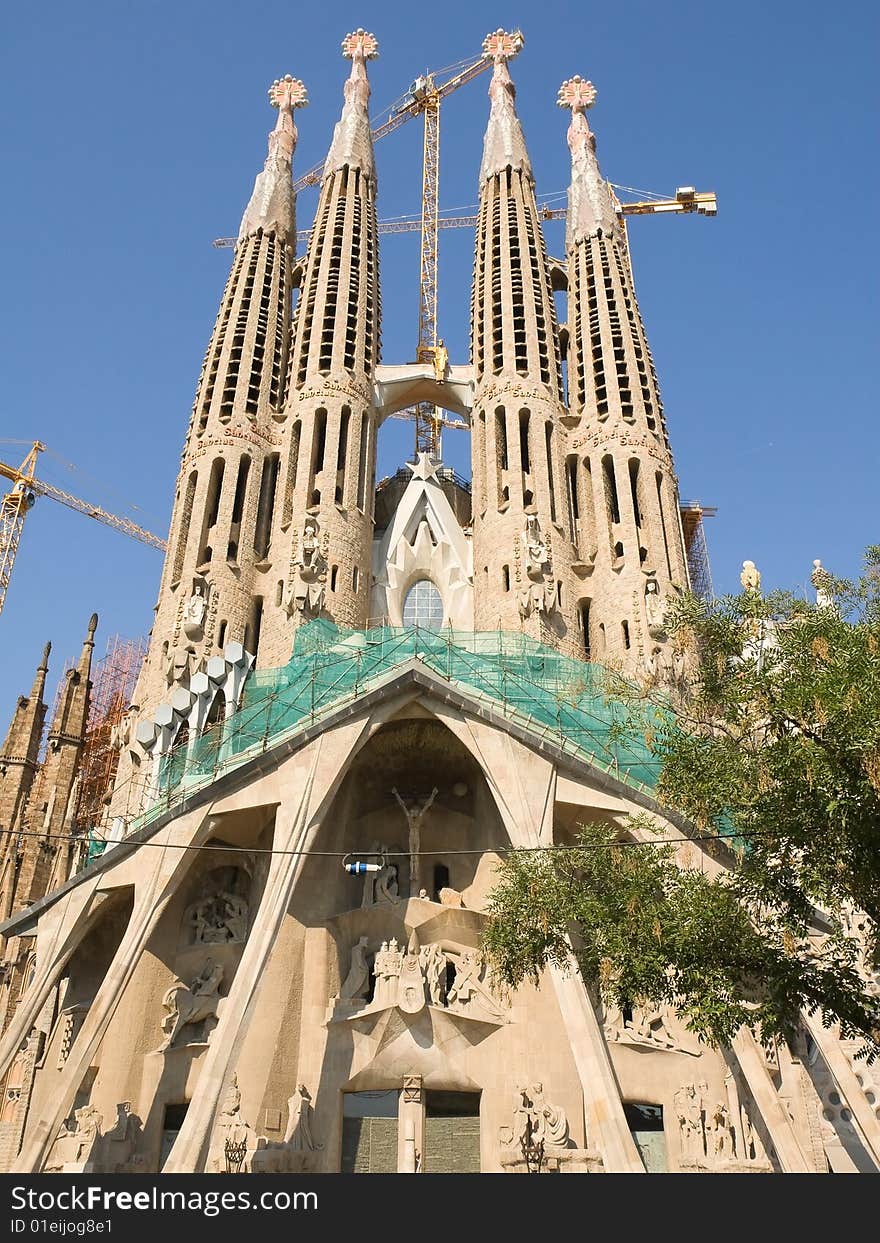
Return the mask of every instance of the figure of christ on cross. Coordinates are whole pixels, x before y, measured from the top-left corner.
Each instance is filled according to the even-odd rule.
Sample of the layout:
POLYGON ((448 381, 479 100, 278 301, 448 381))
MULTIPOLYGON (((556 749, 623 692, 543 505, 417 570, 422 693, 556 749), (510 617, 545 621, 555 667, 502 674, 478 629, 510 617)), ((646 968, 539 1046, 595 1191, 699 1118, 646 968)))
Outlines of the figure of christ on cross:
POLYGON ((410 897, 418 897, 421 888, 420 875, 420 834, 421 822, 433 803, 438 793, 438 788, 434 788, 429 796, 420 807, 416 800, 411 800, 409 807, 394 786, 392 791, 407 820, 409 836, 410 872, 410 897))

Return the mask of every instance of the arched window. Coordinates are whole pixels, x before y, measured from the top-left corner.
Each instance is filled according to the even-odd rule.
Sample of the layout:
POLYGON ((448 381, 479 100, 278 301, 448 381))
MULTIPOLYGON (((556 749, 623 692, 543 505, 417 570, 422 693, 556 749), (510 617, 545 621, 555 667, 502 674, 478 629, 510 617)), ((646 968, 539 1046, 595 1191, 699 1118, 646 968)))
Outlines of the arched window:
POLYGON ((443 623, 444 608, 442 598, 435 584, 429 579, 419 579, 411 586, 405 597, 403 608, 403 626, 413 626, 417 625, 438 631, 443 623))

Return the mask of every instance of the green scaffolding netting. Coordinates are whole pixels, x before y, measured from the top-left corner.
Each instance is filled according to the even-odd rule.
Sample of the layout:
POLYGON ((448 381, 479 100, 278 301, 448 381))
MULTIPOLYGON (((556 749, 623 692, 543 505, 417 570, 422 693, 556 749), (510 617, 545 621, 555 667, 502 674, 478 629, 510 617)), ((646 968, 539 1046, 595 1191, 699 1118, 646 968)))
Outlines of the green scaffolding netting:
POLYGON ((343 629, 318 619, 298 629, 290 662, 280 668, 252 672, 246 684, 239 710, 228 720, 200 737, 172 749, 160 763, 157 803, 140 819, 143 824, 183 793, 187 794, 291 733, 374 688, 413 658, 453 685, 484 701, 495 710, 637 788, 650 791, 655 786, 658 764, 642 738, 625 733, 625 709, 604 696, 601 668, 569 657, 522 634, 501 631, 475 632, 384 626, 364 631, 343 629))

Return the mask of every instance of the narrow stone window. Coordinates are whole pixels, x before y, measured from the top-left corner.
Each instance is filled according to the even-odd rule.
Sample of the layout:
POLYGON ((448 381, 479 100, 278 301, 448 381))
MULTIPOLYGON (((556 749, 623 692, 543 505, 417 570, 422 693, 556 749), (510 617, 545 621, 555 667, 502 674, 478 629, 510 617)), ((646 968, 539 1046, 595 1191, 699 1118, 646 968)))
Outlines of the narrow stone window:
POLYGON ((256 657, 258 653, 263 611, 263 598, 258 596, 252 597, 250 615, 246 628, 244 646, 247 652, 256 657))
POLYGON ((264 460, 260 485, 256 525, 253 546, 257 558, 261 560, 268 556, 271 542, 272 519, 276 493, 279 464, 279 454, 273 453, 264 460))
POLYGON ((626 650, 629 650, 631 646, 629 623, 625 619, 621 624, 622 632, 623 645, 626 650))
POLYGON ((578 460, 577 455, 568 455, 565 461, 566 489, 570 540, 576 547, 579 543, 580 513, 578 490, 578 460))
POLYGON ((338 575, 338 565, 333 565, 331 569, 330 582, 330 590, 335 593, 337 589, 338 575))
POLYGON ((218 651, 222 652, 225 642, 228 624, 226 619, 222 619, 219 624, 217 640, 216 644, 218 651))
POLYGON ((555 523, 557 518, 555 488, 554 453, 553 423, 548 420, 545 424, 545 445, 547 464, 551 521, 555 523))
POLYGON ((365 512, 367 474, 369 423, 368 416, 365 411, 360 418, 360 431, 358 477, 357 506, 361 511, 365 512))
POLYGON ((640 501, 640 486, 639 475, 640 465, 638 459, 631 459, 628 464, 631 493, 635 523, 637 528, 642 527, 642 511, 640 501))
POLYGON ((613 456, 609 454, 603 457, 602 462, 606 501, 609 519, 614 524, 618 524, 620 520, 620 511, 613 456))
POLYGON ((343 505, 346 461, 347 456, 349 427, 351 412, 349 406, 343 406, 341 414, 336 469, 335 502, 339 506, 343 505))
POLYGON ((521 467, 524 474, 530 473, 531 468, 529 432, 530 418, 530 412, 526 409, 519 410, 519 438, 521 467))
POLYGON ((432 895, 435 902, 440 902, 440 891, 450 886, 450 875, 449 868, 443 864, 435 864, 433 870, 433 876, 432 895))
POLYGON ((293 502, 298 466, 302 427, 301 422, 297 418, 292 427, 288 458, 288 465, 282 516, 282 526, 285 530, 291 524, 293 513, 293 502))
POLYGON ((667 569, 670 579, 673 577, 667 530, 663 499, 663 477, 662 472, 657 471, 655 475, 658 508, 660 519, 664 550, 667 569))
POLYGON ((179 582, 182 570, 193 509, 198 474, 194 470, 188 477, 181 515, 180 525, 172 573, 172 587, 179 582))
POLYGON ((321 496, 321 491, 317 484, 318 476, 323 472, 326 443, 327 417, 327 409, 319 408, 315 413, 313 430, 309 488, 308 493, 309 499, 307 503, 311 506, 320 504, 321 496))
POLYGON ((205 506, 197 564, 198 566, 211 561, 211 548, 209 541, 218 516, 222 486, 225 468, 225 462, 223 458, 216 458, 212 464, 205 502, 205 506))
POLYGON ((359 568, 355 566, 352 571, 352 588, 355 593, 359 592, 360 580, 360 573, 359 568))
POLYGON ((238 555, 241 522, 243 515, 251 460, 248 455, 243 455, 239 462, 227 553, 227 560, 236 562, 238 555))
POLYGON ((591 659, 591 636, 590 623, 591 603, 591 599, 584 599, 579 602, 578 611, 583 651, 586 660, 591 659))
POLYGON ((509 565, 502 565, 502 581, 504 592, 510 592, 510 570, 509 565))

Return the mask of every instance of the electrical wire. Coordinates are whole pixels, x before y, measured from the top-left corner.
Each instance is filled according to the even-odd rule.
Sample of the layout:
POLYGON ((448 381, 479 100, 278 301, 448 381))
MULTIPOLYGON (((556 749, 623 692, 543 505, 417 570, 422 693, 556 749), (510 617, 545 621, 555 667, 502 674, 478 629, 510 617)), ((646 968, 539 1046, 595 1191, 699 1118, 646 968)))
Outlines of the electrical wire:
MULTIPOLYGON (((689 836, 642 841, 634 839, 623 839, 611 842, 595 842, 588 845, 572 845, 554 844, 522 847, 511 845, 464 849, 445 849, 438 847, 429 851, 385 850, 368 850, 326 851, 311 849, 276 849, 272 847, 246 847, 230 845, 188 844, 148 841, 128 842, 134 850, 143 847, 196 851, 268 855, 283 857, 313 857, 341 859, 360 854, 366 857, 380 856, 387 858, 478 856, 494 854, 567 853, 591 849, 678 844, 697 844, 709 841, 730 841, 748 837, 758 837, 772 835, 770 831, 757 831, 689 836)), ((64 834, 51 834, 30 830, 7 830, 11 836, 63 841, 69 844, 84 839, 64 834)), ((110 848, 126 844, 127 838, 116 841, 103 839, 110 848)))

